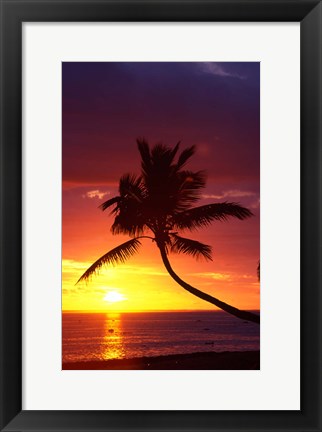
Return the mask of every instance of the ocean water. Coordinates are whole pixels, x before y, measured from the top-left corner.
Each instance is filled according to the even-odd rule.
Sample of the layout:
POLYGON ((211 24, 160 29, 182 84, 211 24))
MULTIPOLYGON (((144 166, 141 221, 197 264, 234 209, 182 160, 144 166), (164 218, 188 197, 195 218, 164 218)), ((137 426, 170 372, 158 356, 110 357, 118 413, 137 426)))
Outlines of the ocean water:
POLYGON ((203 312, 165 312, 131 313, 63 313, 62 352, 63 362, 71 362, 128 358, 211 351, 219 352, 226 351, 237 351, 260 350, 260 325, 243 321, 223 312, 203 312))

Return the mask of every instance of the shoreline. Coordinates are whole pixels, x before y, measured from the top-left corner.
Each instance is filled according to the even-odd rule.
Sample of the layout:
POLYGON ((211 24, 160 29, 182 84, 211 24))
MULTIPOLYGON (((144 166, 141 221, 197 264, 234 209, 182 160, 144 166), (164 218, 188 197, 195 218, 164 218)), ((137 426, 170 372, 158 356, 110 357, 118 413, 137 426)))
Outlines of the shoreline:
POLYGON ((62 363, 62 370, 260 370, 260 351, 236 351, 214 352, 209 352, 200 352, 188 354, 179 354, 150 357, 142 357, 126 359, 97 360, 93 361, 69 362, 62 363))

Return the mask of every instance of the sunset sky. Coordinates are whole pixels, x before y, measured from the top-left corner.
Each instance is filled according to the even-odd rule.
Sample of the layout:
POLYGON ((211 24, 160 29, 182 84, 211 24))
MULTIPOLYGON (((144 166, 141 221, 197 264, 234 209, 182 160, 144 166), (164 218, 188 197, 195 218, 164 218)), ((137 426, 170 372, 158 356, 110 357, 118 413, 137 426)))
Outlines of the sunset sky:
POLYGON ((171 279, 162 264, 158 248, 148 240, 143 240, 140 252, 123 264, 105 269, 89 283, 75 284, 84 271, 100 256, 129 238, 121 235, 113 236, 110 231, 113 220, 108 211, 103 212, 97 208, 104 201, 118 194, 118 181, 121 175, 128 172, 140 174, 140 159, 136 144, 136 137, 145 137, 151 145, 161 142, 171 147, 181 140, 181 150, 196 144, 196 152, 187 168, 194 170, 207 170, 207 184, 198 205, 222 201, 237 202, 254 212, 253 218, 242 221, 232 219, 227 222, 215 222, 209 227, 184 235, 213 246, 213 261, 197 261, 190 256, 173 254, 169 257, 175 271, 188 283, 241 309, 259 309, 259 284, 257 280, 256 269, 259 258, 259 245, 260 136, 260 63, 66 63, 62 64, 62 105, 63 119, 62 142, 63 164, 63 310, 124 311, 216 309, 212 306, 185 291, 171 279))

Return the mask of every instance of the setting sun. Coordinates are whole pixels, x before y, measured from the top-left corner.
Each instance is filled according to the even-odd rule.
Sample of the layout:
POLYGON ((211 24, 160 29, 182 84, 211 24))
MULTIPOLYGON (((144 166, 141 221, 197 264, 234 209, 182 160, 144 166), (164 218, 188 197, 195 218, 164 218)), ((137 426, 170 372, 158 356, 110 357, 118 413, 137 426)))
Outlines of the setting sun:
POLYGON ((109 291, 104 297, 104 301, 106 301, 112 303, 118 302, 126 300, 126 298, 120 293, 116 291, 109 291))

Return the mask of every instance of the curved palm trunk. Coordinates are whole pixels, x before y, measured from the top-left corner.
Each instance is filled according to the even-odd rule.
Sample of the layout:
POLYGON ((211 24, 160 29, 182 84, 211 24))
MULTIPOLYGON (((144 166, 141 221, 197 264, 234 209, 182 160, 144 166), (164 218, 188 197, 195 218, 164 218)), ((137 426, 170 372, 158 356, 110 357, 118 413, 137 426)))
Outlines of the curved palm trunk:
POLYGON ((260 323, 260 316, 249 312, 240 310, 209 295, 193 287, 182 280, 174 271, 171 266, 166 253, 165 248, 159 245, 159 247, 161 254, 162 260, 167 270, 170 275, 179 285, 192 294, 218 307, 226 312, 244 320, 251 321, 258 324, 260 323))

